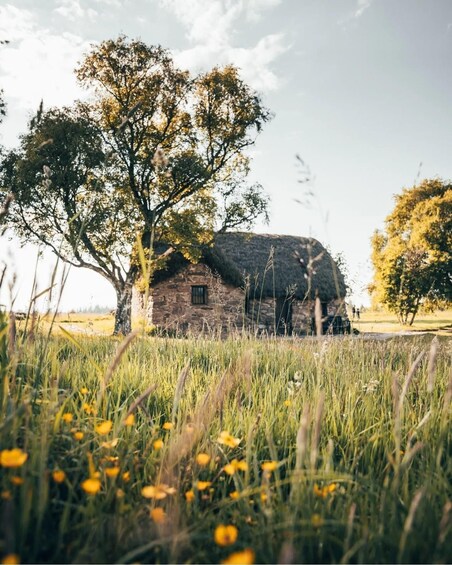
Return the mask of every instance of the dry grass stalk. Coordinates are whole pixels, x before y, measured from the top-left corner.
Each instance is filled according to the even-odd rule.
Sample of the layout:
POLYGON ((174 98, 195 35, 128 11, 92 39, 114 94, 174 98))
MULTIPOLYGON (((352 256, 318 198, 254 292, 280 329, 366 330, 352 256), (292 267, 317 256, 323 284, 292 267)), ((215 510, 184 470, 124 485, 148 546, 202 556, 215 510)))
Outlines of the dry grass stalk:
POLYGON ((107 387, 110 381, 124 354, 129 346, 132 342, 137 336, 140 332, 138 330, 129 334, 126 338, 122 340, 117 349, 116 353, 111 362, 105 374, 104 378, 102 382, 101 392, 103 393, 107 387))
POLYGON ((421 352, 412 364, 409 370, 402 389, 399 399, 399 412, 400 414, 403 407, 403 403, 410 384, 413 378, 415 373, 421 362, 425 352, 421 352))
POLYGON ((309 424, 310 420, 310 411, 308 406, 305 406, 300 420, 300 426, 297 433, 296 444, 296 463, 295 467, 297 471, 301 470, 306 453, 307 449, 308 431, 309 424))
POLYGON ((432 341, 429 353, 428 364, 428 379, 427 390, 430 394, 434 390, 435 375, 435 364, 438 351, 439 343, 437 336, 435 336, 432 341))
POLYGON ((133 402, 128 411, 125 419, 135 411, 143 402, 149 395, 157 389, 157 386, 158 385, 154 384, 150 386, 133 402))
POLYGON ((344 553, 345 555, 348 551, 350 546, 353 530, 354 521, 356 513, 356 503, 353 502, 350 508, 347 521, 347 530, 345 542, 344 547, 344 553))
POLYGON ((319 297, 316 297, 315 302, 315 309, 314 313, 316 329, 316 333, 317 337, 322 335, 322 318, 321 303, 319 297))
POLYGON ((450 529, 452 525, 452 501, 447 501, 444 506, 442 516, 439 527, 438 546, 443 544, 450 529))
POLYGON ((172 420, 175 420, 177 412, 180 402, 184 388, 188 379, 189 375, 190 362, 188 362, 185 367, 181 371, 176 385, 174 397, 173 401, 172 420))
POLYGON ((399 550, 397 562, 401 562, 406 544, 407 539, 412 527, 415 515, 420 502, 424 493, 423 488, 417 491, 412 500, 407 517, 405 521, 403 530, 399 546, 399 550))
POLYGON ((278 564, 294 564, 299 562, 296 557, 295 547, 291 541, 285 541, 282 545, 278 558, 278 564))
MULTIPOLYGON (((234 391, 235 387, 243 381, 243 369, 251 370, 250 353, 246 351, 235 365, 224 373, 213 391, 208 391, 202 401, 196 406, 189 426, 182 426, 178 435, 168 444, 168 448, 162 459, 159 482, 174 486, 177 482, 177 466, 180 461, 189 454, 200 440, 217 413, 219 408, 234 391)), ((167 509, 167 519, 161 529, 161 535, 171 537, 176 535, 179 539, 179 545, 173 548, 172 560, 176 561, 184 545, 181 535, 178 503, 174 502, 167 509)), ((181 376, 178 381, 183 381, 181 376)))
POLYGON ((325 393, 322 391, 319 399, 317 404, 315 418, 313 434, 311 444, 311 451, 310 460, 311 468, 314 468, 316 464, 318 455, 318 449, 320 437, 321 425, 322 418, 323 414, 325 393))
POLYGON ((15 351, 16 343, 17 332, 16 327, 16 318, 14 312, 10 312, 9 316, 8 327, 8 353, 9 357, 13 356, 15 351))

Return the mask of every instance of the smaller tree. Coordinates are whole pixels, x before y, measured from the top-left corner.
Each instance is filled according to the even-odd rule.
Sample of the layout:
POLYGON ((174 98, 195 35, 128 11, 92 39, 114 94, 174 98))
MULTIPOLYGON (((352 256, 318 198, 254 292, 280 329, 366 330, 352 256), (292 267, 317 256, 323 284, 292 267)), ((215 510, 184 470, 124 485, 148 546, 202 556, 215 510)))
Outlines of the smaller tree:
POLYGON ((390 311, 396 313, 401 323, 412 325, 421 306, 431 309, 450 304, 452 297, 452 185, 439 179, 423 180, 423 182, 409 189, 404 189, 401 194, 395 197, 396 203, 394 210, 386 219, 385 231, 376 231, 372 239, 372 260, 374 271, 374 280, 369 289, 375 300, 387 306, 390 311))

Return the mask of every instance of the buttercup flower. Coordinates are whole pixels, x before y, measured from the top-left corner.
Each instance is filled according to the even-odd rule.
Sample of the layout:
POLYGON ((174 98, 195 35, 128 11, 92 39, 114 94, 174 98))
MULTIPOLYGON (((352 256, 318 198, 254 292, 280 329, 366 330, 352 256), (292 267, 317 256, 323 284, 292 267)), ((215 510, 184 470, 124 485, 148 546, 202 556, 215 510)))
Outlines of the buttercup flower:
POLYGON ((122 474, 122 478, 123 482, 128 483, 130 480, 130 471, 127 471, 122 474))
POLYGON ((66 473, 62 470, 54 470, 52 473, 52 477, 55 483, 63 483, 66 477, 66 473))
POLYGON ((326 498, 328 494, 330 494, 335 491, 337 487, 337 483, 332 483, 323 487, 319 487, 315 482, 313 489, 314 494, 317 496, 322 498, 326 498))
POLYGON ((277 461, 269 461, 262 463, 261 467, 263 471, 270 473, 277 469, 278 463, 277 461))
POLYGON ((159 507, 157 507, 152 509, 150 513, 152 520, 156 523, 160 524, 164 522, 166 518, 166 515, 163 508, 159 507))
POLYGON ((197 481, 197 483, 196 485, 198 490, 201 491, 205 490, 211 486, 212 482, 208 481, 197 481))
POLYGON ((80 431, 74 431, 73 434, 74 439, 78 441, 82 440, 84 436, 84 433, 80 431))
POLYGON ((231 525, 225 525, 221 524, 216 527, 214 534, 214 540, 217 545, 224 546, 228 546, 234 544, 237 539, 238 535, 238 530, 235 526, 231 525))
POLYGON ((62 415, 62 419, 65 423, 69 423, 72 422, 73 418, 73 415, 70 413, 65 413, 62 415))
POLYGON ((107 420, 95 426, 95 431, 100 435, 106 435, 111 431, 113 423, 109 420, 107 420))
POLYGON ((107 477, 112 478, 116 477, 119 473, 120 472, 120 468, 118 467, 109 467, 105 469, 105 475, 106 473, 107 477))
POLYGON ((94 495, 98 493, 101 488, 101 482, 99 479, 95 478, 89 478, 82 482, 81 485, 82 489, 89 495, 94 495))
POLYGON ((185 498, 187 502, 191 502, 194 500, 195 496, 194 492, 191 488, 191 490, 185 492, 185 498))
POLYGON ((143 487, 141 493, 144 498, 160 500, 165 498, 169 495, 175 494, 176 489, 165 484, 155 485, 155 486, 151 485, 143 487))
POLYGON ((14 448, 10 450, 2 450, 0 453, 0 466, 10 468, 14 468, 22 466, 28 458, 28 454, 24 452, 19 448, 14 448))
POLYGON ((226 559, 221 561, 222 564, 235 565, 250 565, 254 564, 255 558, 255 554, 253 550, 249 548, 242 551, 235 552, 230 555, 226 559))
POLYGON ((241 460, 243 461, 238 461, 237 459, 233 459, 230 463, 226 465, 223 469, 227 474, 232 475, 237 471, 239 470, 243 471, 247 471, 248 470, 248 466, 246 462, 247 461, 241 460))
POLYGON ((198 465, 203 466, 207 466, 209 463, 211 458, 210 455, 209 455, 205 453, 199 453, 196 458, 196 461, 198 465))
POLYGON ((164 444, 163 440, 159 439, 158 439, 153 442, 153 446, 154 450, 158 450, 162 449, 162 448, 164 444))
POLYGON ((232 448, 238 446, 241 440, 237 438, 235 438, 227 431, 222 431, 217 441, 221 444, 226 445, 232 448))
POLYGON ((236 500, 240 497, 240 493, 238 491, 234 491, 229 494, 229 495, 231 499, 236 500))
POLYGON ((175 425, 171 422, 165 422, 162 426, 163 429, 166 430, 171 430, 174 426, 175 425))
POLYGON ((319 528, 324 524, 324 520, 323 519, 320 515, 316 513, 317 514, 313 514, 311 518, 311 522, 314 527, 315 528, 319 528))
POLYGON ((124 425, 127 426, 133 426, 135 423, 135 415, 130 413, 124 421, 124 425))

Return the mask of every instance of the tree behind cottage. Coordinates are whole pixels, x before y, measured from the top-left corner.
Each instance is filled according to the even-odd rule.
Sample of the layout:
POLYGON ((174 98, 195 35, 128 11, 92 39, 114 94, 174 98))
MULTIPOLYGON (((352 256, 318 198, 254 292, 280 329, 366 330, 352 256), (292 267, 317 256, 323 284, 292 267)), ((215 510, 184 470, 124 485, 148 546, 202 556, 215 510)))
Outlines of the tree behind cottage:
POLYGON ((242 182, 248 171, 249 158, 244 153, 270 116, 257 94, 239 78, 237 70, 230 66, 193 77, 175 67, 167 50, 122 37, 95 46, 76 71, 78 80, 92 92, 91 101, 60 110, 53 109, 32 120, 18 150, 8 154, 2 161, 1 193, 13 190, 16 200, 11 216, 11 225, 23 239, 46 244, 60 257, 76 266, 89 268, 104 276, 114 287, 118 298, 114 333, 129 333, 131 328, 131 300, 132 288, 140 273, 136 250, 136 239, 145 251, 151 247, 153 239, 166 241, 187 256, 195 258, 200 244, 210 241, 215 228, 250 226, 258 214, 266 213, 267 200, 259 185, 248 187, 242 182))
POLYGON ((439 179, 428 179, 409 189, 404 189, 400 195, 395 195, 395 208, 386 219, 384 231, 377 231, 372 238, 372 259, 374 270, 374 280, 370 288, 374 299, 385 306, 397 315, 401 323, 411 325, 421 306, 430 309, 450 306, 452 299, 452 183, 439 179))

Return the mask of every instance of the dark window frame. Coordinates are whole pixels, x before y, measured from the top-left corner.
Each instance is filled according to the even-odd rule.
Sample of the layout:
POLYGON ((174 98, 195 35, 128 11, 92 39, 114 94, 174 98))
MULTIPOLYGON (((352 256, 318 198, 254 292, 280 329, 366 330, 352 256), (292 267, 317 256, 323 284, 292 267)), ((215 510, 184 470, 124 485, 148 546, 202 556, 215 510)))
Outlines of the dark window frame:
POLYGON ((191 304, 197 306, 208 305, 208 289, 207 285, 191 285, 191 304))

